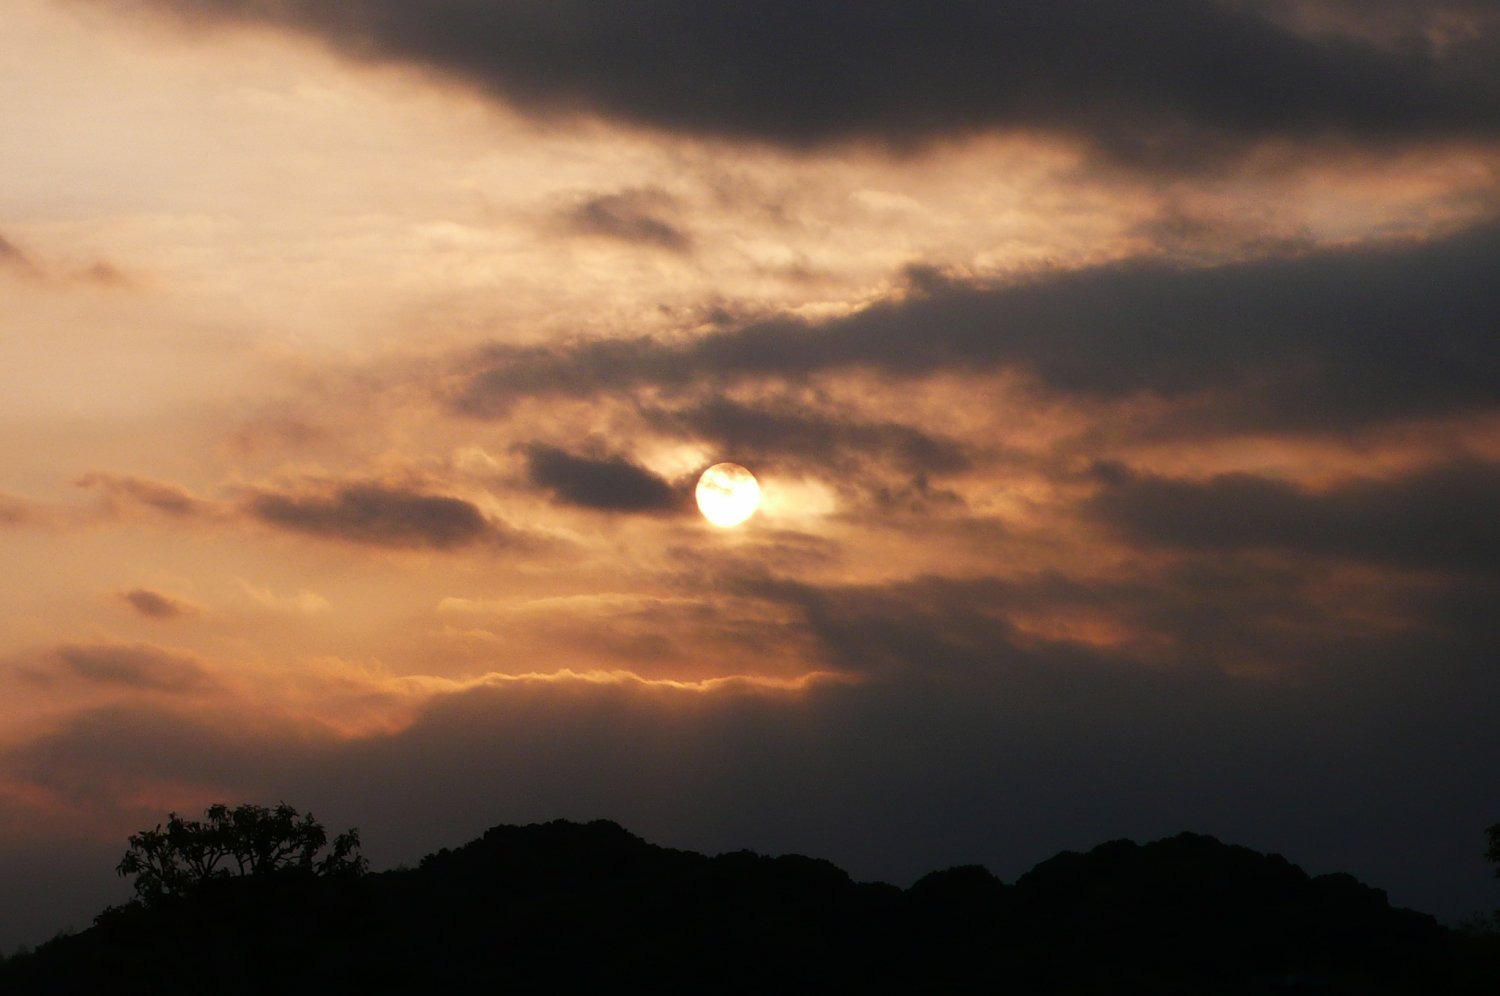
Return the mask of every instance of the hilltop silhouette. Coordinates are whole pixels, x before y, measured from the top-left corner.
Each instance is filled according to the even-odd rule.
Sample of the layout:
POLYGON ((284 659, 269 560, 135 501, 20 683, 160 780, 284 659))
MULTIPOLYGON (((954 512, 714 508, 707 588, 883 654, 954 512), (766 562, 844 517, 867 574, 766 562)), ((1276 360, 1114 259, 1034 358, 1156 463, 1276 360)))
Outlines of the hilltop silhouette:
POLYGON ((279 875, 211 880, 170 902, 110 908, 89 929, 0 964, 2 992, 307 993, 589 993, 639 990, 659 993, 1372 994, 1490 993, 1500 991, 1493 947, 1449 931, 1424 914, 1390 907, 1383 893, 1344 875, 1309 876, 1285 860, 1189 833, 1143 845, 1117 840, 1084 853, 1061 853, 1008 885, 977 865, 932 872, 905 890, 884 883, 858 883, 828 861, 799 856, 768 857, 746 851, 710 856, 651 845, 611 822, 497 826, 465 846, 428 855, 418 867, 358 876, 279 875))

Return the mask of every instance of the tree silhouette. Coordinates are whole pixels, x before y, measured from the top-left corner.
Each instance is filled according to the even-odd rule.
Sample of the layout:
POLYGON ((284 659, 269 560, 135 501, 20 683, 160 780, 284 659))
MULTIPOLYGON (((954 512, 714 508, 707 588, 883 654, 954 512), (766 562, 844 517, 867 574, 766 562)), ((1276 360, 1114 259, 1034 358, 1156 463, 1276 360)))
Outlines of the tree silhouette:
POLYGON ((120 876, 135 876, 134 887, 139 902, 150 907, 170 898, 180 896, 210 880, 238 876, 264 876, 287 872, 324 876, 352 876, 364 873, 368 862, 358 854, 360 843, 357 829, 350 829, 333 840, 331 851, 320 858, 318 854, 328 843, 327 831, 309 813, 305 815, 283 802, 273 809, 248 803, 231 809, 222 803, 209 806, 202 821, 185 819, 171 812, 165 825, 131 835, 128 850, 116 868, 120 876))

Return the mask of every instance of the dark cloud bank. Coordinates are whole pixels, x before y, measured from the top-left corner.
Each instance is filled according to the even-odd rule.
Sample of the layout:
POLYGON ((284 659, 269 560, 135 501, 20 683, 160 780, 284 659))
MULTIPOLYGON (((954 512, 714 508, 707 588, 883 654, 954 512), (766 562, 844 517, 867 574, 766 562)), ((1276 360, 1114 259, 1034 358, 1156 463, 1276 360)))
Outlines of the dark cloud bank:
POLYGON ((772 380, 800 384, 828 372, 862 370, 898 380, 946 372, 1022 370, 1054 393, 1105 400, 1149 393, 1190 404, 1208 397, 1209 407, 1191 412, 1179 429, 1341 429, 1392 418, 1461 412, 1500 404, 1500 349, 1493 331, 1500 322, 1500 226, 1491 224, 1432 242, 1336 250, 1193 270, 1149 261, 1103 266, 996 288, 942 283, 911 299, 877 304, 849 317, 817 323, 782 317, 761 321, 681 342, 646 337, 587 341, 564 347, 493 347, 453 403, 471 415, 501 415, 519 397, 555 394, 582 396, 654 388, 676 391, 772 380))
POLYGON ((1181 481, 1106 470, 1107 485, 1091 503, 1094 512, 1138 543, 1171 545, 1193 550, 1226 552, 1262 549, 1347 558, 1407 567, 1500 576, 1500 464, 1469 461, 1439 465, 1388 480, 1356 480, 1316 493, 1290 483, 1247 474, 1220 475, 1205 481, 1181 481))
POLYGON ((473 85, 539 115, 578 111, 683 133, 762 141, 803 148, 852 138, 905 148, 944 136, 1016 128, 1076 135, 1118 157, 1178 169, 1217 147, 1276 136, 1351 138, 1378 142, 1413 137, 1493 139, 1500 131, 1500 87, 1496 87, 1497 39, 1492 22, 1442 48, 1426 43, 1423 28, 1440 14, 1465 5, 1433 4, 1393 37, 1371 41, 1364 32, 1301 34, 1264 15, 1278 5, 1194 0, 1094 0, 1041 4, 1023 0, 955 0, 938 4, 908 0, 776 0, 753 4, 706 4, 693 0, 438 0, 417 5, 401 0, 145 0, 193 19, 268 22, 310 33, 354 59, 409 62, 473 85))
MULTIPOLYGON (((1240 680, 1213 666, 1154 666, 1130 652, 1026 638, 1001 621, 1012 601, 1030 598, 1119 598, 1119 592, 977 580, 921 579, 893 584, 823 588, 762 582, 763 596, 796 608, 830 662, 860 670, 864 684, 816 686, 802 697, 742 691, 703 695, 641 686, 535 682, 482 688, 436 699, 412 727, 349 741, 164 707, 87 712, 9 755, 10 766, 34 784, 89 799, 108 785, 125 801, 152 780, 213 785, 247 798, 296 799, 336 825, 359 824, 376 863, 392 863, 468 839, 493 823, 609 816, 667 844, 710 850, 798 851, 828 856, 860 876, 906 881, 932 867, 980 861, 1007 879, 1055 851, 1123 836, 1153 838, 1190 828, 1286 855, 1314 871, 1347 870, 1391 891, 1393 900, 1453 916, 1493 904, 1493 884, 1480 856, 1483 827, 1494 821, 1491 771, 1500 758, 1500 728, 1489 720, 1500 682, 1489 660, 1497 623, 1476 618, 1465 636, 1384 641, 1352 631, 1301 646, 1310 681, 1240 680)), ((1274 582, 1240 581, 1243 593, 1274 582)))

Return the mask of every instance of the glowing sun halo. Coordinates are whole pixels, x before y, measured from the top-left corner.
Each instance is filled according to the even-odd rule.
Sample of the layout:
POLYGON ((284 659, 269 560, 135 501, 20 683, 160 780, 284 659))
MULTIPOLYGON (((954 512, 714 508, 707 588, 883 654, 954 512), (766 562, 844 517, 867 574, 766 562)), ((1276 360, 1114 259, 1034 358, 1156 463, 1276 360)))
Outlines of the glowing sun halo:
POLYGON ((710 467, 701 475, 696 488, 696 500, 702 514, 713 524, 722 527, 731 527, 741 524, 754 513, 760 501, 761 493, 757 480, 747 469, 737 464, 725 462, 710 467))

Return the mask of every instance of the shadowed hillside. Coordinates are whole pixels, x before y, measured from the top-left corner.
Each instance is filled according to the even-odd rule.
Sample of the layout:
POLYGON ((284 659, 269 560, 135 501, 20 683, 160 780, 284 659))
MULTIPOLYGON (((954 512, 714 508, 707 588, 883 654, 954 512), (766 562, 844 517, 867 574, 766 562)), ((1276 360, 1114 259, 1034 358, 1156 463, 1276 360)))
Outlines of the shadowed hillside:
POLYGON ((284 875, 216 880, 171 903, 110 909, 89 930, 0 965, 0 993, 149 990, 158 993, 465 992, 534 993, 605 992, 625 988, 684 993, 1361 993, 1494 993, 1500 979, 1476 942, 1447 931, 1425 915, 1389 907, 1383 894, 1343 875, 1310 877, 1286 861, 1189 833, 1142 846, 1122 840, 1049 859, 1010 886, 975 866, 930 873, 906 891, 886 884, 856 883, 826 860, 739 852, 712 857, 650 845, 610 822, 557 823, 495 827, 471 844, 427 856, 419 867, 349 878, 284 875))

